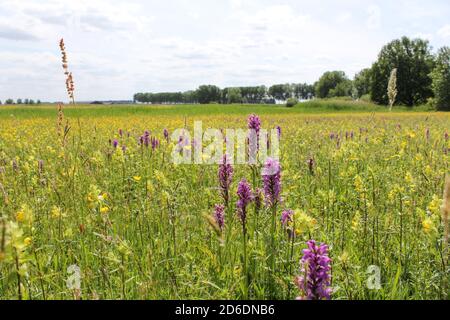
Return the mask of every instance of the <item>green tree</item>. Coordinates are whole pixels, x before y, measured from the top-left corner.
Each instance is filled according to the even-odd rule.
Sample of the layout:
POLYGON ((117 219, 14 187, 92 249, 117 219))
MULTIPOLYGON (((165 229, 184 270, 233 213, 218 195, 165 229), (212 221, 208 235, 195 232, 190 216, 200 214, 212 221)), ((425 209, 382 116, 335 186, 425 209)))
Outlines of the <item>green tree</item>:
POLYGON ((184 103, 197 103, 196 92, 192 90, 189 91, 183 92, 182 96, 183 102, 184 103))
POLYGON ((291 96, 291 89, 289 84, 277 84, 270 87, 268 92, 270 96, 272 96, 274 99, 279 100, 285 101, 286 100, 291 96))
POLYGON ((41 100, 38 99, 36 103, 36 104, 40 105, 41 104, 41 100))
POLYGON ((357 99, 361 98, 362 96, 370 93, 371 79, 371 69, 367 68, 360 71, 360 72, 355 75, 353 82, 353 86, 355 93, 357 99))
POLYGON ((201 85, 196 91, 196 95, 199 103, 204 104, 210 103, 213 102, 219 102, 221 99, 221 92, 220 88, 214 85, 201 85))
POLYGON ((442 47, 438 52, 436 60, 436 64, 434 69, 431 74, 432 82, 432 88, 434 95, 434 102, 437 110, 444 111, 450 111, 450 47, 442 47))
POLYGON ((430 74, 433 68, 434 61, 428 41, 420 39, 416 39, 412 40, 404 36, 403 38, 393 41, 382 48, 377 60, 373 65, 371 71, 371 97, 374 102, 381 104, 388 105, 387 87, 392 69, 397 68, 397 86, 398 94, 395 103, 412 106, 426 102, 433 94, 431 87, 431 79, 430 74))
POLYGON ((22 104, 22 99, 18 98, 20 99, 17 99, 16 103, 18 104, 22 104))
POLYGON ((306 83, 301 83, 297 84, 293 84, 291 85, 292 93, 293 97, 304 100, 310 99, 314 94, 314 86, 306 83))
POLYGON ((224 102, 229 104, 232 103, 241 103, 243 99, 241 92, 241 89, 238 87, 235 87, 231 88, 227 88, 223 90, 224 94, 224 102))
POLYGON ((333 71, 329 72, 325 72, 318 81, 315 85, 315 93, 318 98, 322 98, 342 96, 346 96, 350 95, 351 91, 351 81, 347 77, 343 71, 333 71))
POLYGON ((9 105, 14 104, 14 100, 12 99, 7 99, 5 102, 5 104, 9 105))

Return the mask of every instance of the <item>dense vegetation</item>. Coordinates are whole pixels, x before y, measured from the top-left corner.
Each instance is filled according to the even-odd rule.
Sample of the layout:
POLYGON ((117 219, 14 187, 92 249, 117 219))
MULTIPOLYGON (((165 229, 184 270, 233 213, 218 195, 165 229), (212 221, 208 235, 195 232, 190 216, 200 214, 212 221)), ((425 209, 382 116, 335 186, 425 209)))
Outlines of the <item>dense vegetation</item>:
POLYGON ((444 225, 440 212, 445 174, 449 168, 450 142, 445 128, 450 128, 450 116, 442 113, 428 114, 416 113, 302 114, 300 105, 290 108, 271 106, 225 106, 234 112, 226 115, 221 105, 195 106, 111 107, 67 107, 58 119, 54 106, 30 107, 6 107, 0 119, 0 232, 3 236, 0 252, 0 297, 8 299, 240 299, 292 299, 303 294, 297 276, 303 272, 300 263, 308 239, 327 244, 330 268, 324 286, 329 284, 331 299, 442 299, 448 297, 448 264, 444 240, 444 225), (261 173, 261 165, 233 165, 227 202, 224 197, 218 165, 175 165, 170 161, 173 148, 180 140, 167 141, 164 132, 172 133, 177 128, 192 129, 193 119, 202 120, 205 128, 247 128, 247 116, 250 112, 265 111, 261 116, 261 128, 271 129, 279 126, 281 131, 280 169, 277 179, 281 191, 275 200, 268 201, 267 180, 261 173), (265 198, 248 198, 245 221, 242 214, 242 192, 235 194, 245 177, 252 193, 265 198), (371 287, 366 282, 374 266, 380 273, 380 284, 371 287), (28 117, 17 110, 32 110, 34 116, 28 117), (224 221, 215 219, 223 209, 224 221), (79 271, 79 288, 73 277, 79 271))

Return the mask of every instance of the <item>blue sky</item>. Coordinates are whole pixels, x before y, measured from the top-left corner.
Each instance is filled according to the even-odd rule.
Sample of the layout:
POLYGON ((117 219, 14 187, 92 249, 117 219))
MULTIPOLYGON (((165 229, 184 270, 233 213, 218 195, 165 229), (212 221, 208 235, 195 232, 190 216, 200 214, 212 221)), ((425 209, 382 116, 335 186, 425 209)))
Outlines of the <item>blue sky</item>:
POLYGON ((59 37, 64 37, 69 57, 69 67, 73 73, 77 100, 110 99, 130 99, 135 92, 148 91, 181 91, 195 88, 199 85, 209 83, 221 86, 253 85, 292 82, 314 82, 326 70, 343 70, 351 77, 362 68, 370 66, 385 43, 404 35, 428 39, 435 50, 443 45, 450 45, 450 3, 446 0, 423 1, 409 0, 390 1, 332 0, 305 1, 245 0, 130 0, 126 1, 102 0, 0 0, 0 101, 9 98, 31 98, 46 101, 67 100, 58 44, 59 37))

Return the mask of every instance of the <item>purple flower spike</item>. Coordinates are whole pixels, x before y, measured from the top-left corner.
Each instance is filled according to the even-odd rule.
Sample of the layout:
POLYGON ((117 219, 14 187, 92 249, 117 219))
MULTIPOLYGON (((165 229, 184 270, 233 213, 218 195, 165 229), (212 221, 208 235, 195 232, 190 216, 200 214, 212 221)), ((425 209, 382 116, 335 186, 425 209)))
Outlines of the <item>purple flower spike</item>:
POLYGON ((271 206, 275 205, 280 200, 281 184, 281 167, 278 161, 271 158, 267 158, 267 159, 262 172, 264 191, 266 201, 266 205, 271 206))
POLYGON ((168 143, 169 141, 169 133, 167 129, 165 128, 163 132, 164 136, 164 137, 168 143))
POLYGON ((214 216, 215 220, 217 223, 221 231, 223 231, 224 225, 224 209, 225 209, 223 205, 215 205, 215 209, 214 216))
POLYGON ((147 129, 144 133, 143 138, 143 142, 146 147, 148 147, 150 144, 150 133, 147 129))
POLYGON ((232 181, 233 173, 233 168, 231 164, 229 163, 227 155, 224 155, 222 161, 222 162, 219 166, 218 176, 219 180, 219 185, 221 193, 225 203, 225 205, 228 205, 229 197, 229 189, 232 181))
POLYGON ((276 127, 278 138, 282 137, 281 136, 281 127, 279 126, 276 127))
POLYGON ((152 137, 151 140, 151 144, 152 150, 154 150, 159 147, 160 142, 159 141, 156 137, 152 137))
POLYGON ((112 145, 113 143, 113 147, 116 148, 118 147, 118 140, 116 139, 114 139, 112 145))
POLYGON ((257 115, 253 114, 248 117, 248 128, 256 131, 256 132, 258 135, 261 127, 261 123, 260 119, 257 115))
POLYGON ((294 211, 289 209, 282 211, 281 221, 284 227, 285 226, 286 226, 288 222, 292 222, 292 217, 294 213, 294 211))
POLYGON ((328 246, 325 244, 316 245, 314 239, 307 242, 308 248, 303 250, 303 256, 301 260, 301 275, 296 278, 296 283, 302 295, 296 299, 302 300, 327 300, 331 299, 332 290, 330 287, 331 275, 330 277, 331 269, 331 260, 328 255, 328 246))
POLYGON ((237 204, 237 213, 244 227, 245 227, 246 220, 247 214, 247 207, 249 203, 253 200, 253 197, 250 185, 248 183, 245 179, 242 179, 239 183, 237 191, 238 200, 236 206, 237 204))

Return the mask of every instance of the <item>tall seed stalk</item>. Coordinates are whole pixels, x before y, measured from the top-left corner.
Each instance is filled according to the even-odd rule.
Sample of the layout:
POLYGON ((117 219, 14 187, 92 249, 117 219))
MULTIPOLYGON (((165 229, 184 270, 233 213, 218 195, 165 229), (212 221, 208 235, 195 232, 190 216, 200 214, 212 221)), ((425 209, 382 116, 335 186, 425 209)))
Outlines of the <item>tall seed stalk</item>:
POLYGON ((388 96, 389 100, 390 111, 392 111, 392 108, 394 104, 398 93, 397 86, 397 68, 394 68, 391 72, 388 84, 387 91, 388 96))

